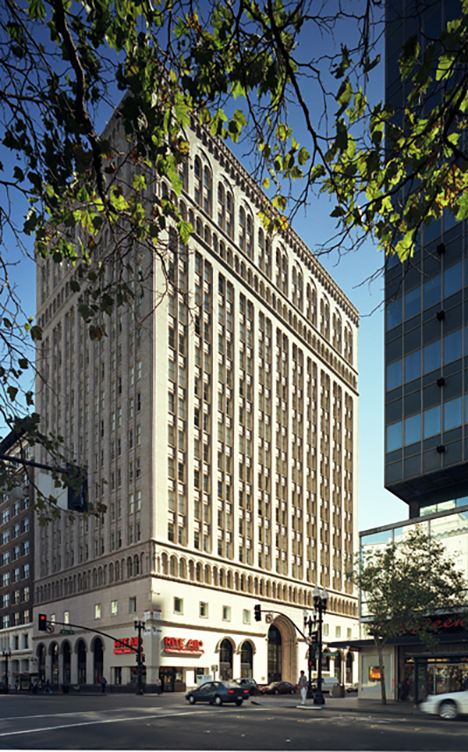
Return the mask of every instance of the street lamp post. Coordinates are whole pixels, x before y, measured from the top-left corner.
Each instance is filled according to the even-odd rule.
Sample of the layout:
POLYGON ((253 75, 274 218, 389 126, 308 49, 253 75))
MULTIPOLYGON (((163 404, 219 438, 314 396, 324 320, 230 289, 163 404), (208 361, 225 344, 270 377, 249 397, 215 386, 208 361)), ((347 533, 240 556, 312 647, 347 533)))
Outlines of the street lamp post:
POLYGON ((326 611, 327 606, 328 594, 325 588, 320 592, 318 587, 316 586, 313 592, 314 604, 315 611, 318 623, 318 655, 317 659, 318 663, 317 678, 317 689, 314 696, 314 705, 324 705, 325 701, 322 690, 322 637, 323 615, 326 611))
POLYGON ((134 625, 135 628, 138 632, 138 640, 137 663, 137 695, 143 695, 144 693, 142 682, 143 654, 142 656, 142 642, 141 631, 145 628, 145 624, 143 621, 139 621, 135 618, 134 625))
POLYGON ((315 619, 312 618, 312 614, 308 611, 304 611, 304 630, 308 629, 308 635, 309 639, 308 642, 309 646, 308 655, 308 685, 307 698, 310 699, 314 697, 312 686, 312 668, 315 655, 315 651, 317 646, 317 633, 315 630, 316 624, 315 619))
POLYGON ((9 691, 8 670, 8 661, 11 656, 11 651, 9 648, 3 650, 3 658, 4 656, 6 666, 5 671, 6 676, 5 687, 5 693, 7 694, 9 691))

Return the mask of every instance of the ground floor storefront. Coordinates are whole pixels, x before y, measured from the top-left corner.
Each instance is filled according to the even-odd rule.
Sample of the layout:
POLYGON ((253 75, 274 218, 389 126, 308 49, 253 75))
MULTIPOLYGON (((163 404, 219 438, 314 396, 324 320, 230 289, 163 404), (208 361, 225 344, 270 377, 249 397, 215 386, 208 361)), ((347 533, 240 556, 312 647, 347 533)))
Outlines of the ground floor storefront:
MULTIPOLYGON (((387 698, 419 704, 428 696, 459 691, 468 687, 468 633, 465 629, 465 617, 444 617, 437 620, 438 631, 434 635, 434 641, 429 648, 423 645, 416 634, 405 634, 398 638, 389 640, 383 650, 383 664, 387 698)), ((381 678, 377 649, 373 640, 367 639, 352 642, 350 646, 358 652, 359 678, 359 698, 379 699, 381 693, 381 678)), ((336 648, 341 643, 334 643, 336 648)))
MULTIPOLYGON (((210 625, 199 627, 187 624, 176 625, 164 623, 157 612, 147 615, 142 633, 142 645, 144 660, 141 677, 143 685, 154 692, 160 679, 162 692, 183 692, 210 677, 216 679, 254 678, 260 685, 282 680, 296 683, 301 669, 308 670, 308 646, 288 617, 280 616, 272 619, 272 623, 264 625, 260 633, 258 629, 229 630, 210 625)), ((138 639, 133 622, 112 631, 112 638, 74 629, 56 630, 35 640, 34 650, 38 680, 42 683, 49 681, 53 686, 74 688, 93 685, 98 689, 104 676, 109 689, 134 685, 138 682, 136 652, 138 639)), ((356 681, 357 663, 351 650, 331 650, 324 645, 322 660, 322 675, 336 676, 342 684, 356 681)), ((317 671, 314 665, 313 677, 317 671)))

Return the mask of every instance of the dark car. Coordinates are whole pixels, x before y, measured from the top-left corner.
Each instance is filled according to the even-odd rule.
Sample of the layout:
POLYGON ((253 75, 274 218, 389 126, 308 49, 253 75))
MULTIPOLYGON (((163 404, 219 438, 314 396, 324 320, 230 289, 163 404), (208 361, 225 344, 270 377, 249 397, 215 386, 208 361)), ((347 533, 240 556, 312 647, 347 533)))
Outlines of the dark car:
POLYGON ((206 682, 196 689, 192 690, 186 694, 186 698, 192 705, 198 702, 209 702, 210 704, 221 705, 228 702, 235 702, 238 706, 242 705, 243 701, 249 698, 249 688, 241 687, 236 681, 210 681, 206 682))
POLYGON ((253 678, 243 677, 243 678, 235 680, 236 682, 244 688, 246 688, 249 690, 249 694, 252 695, 257 691, 257 683, 253 678))
POLYGON ((282 694, 295 694, 297 690, 297 687, 291 683, 286 681, 281 681, 277 682, 271 682, 268 686, 263 688, 262 691, 263 694, 273 694, 277 695, 282 694))

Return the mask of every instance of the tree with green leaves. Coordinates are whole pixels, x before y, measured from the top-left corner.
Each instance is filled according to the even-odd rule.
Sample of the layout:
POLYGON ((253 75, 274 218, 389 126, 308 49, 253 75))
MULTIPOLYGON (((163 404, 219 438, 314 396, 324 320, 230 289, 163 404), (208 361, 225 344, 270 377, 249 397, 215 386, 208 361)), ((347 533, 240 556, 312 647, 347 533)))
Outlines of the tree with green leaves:
POLYGON ((386 695, 383 654, 383 650, 389 639, 399 637, 403 633, 416 631, 421 641, 429 648, 437 642, 437 632, 432 625, 431 616, 467 606, 467 584, 464 574, 455 567, 443 544, 416 527, 403 537, 402 541, 362 552, 356 563, 355 570, 347 575, 359 589, 365 613, 364 623, 376 646, 379 663, 382 704, 386 704, 386 695))
MULTIPOLYGON (((460 2, 460 12, 433 39, 425 18, 441 5, 437 2, 412 11, 418 30, 402 47, 399 63, 401 83, 409 94, 400 107, 368 100, 368 80, 381 61, 377 49, 384 22, 381 0, 332 5, 310 0, 205 0, 199 5, 190 0, 4 0, 0 22, 0 238, 4 251, 0 256, 3 296, 0 335, 5 354, 0 372, 0 408, 7 423, 20 409, 18 398, 22 375, 32 367, 26 339, 34 345, 41 340, 41 328, 21 306, 9 281, 9 249, 15 246, 31 254, 30 238, 36 255, 74 264, 77 269, 73 285, 92 338, 106 336, 105 328, 95 322, 97 314, 131 302, 137 291, 125 282, 129 247, 136 243, 151 249, 164 268, 167 250, 161 240, 171 217, 185 245, 193 228, 178 212, 177 199, 182 190, 180 168, 190 157, 185 131, 192 117, 218 138, 246 144, 253 173, 266 191, 260 217, 270 233, 281 231, 301 207, 321 193, 329 196, 337 230, 330 247, 354 248, 371 235, 385 254, 397 253, 403 260, 412 254, 422 228, 450 210, 458 220, 467 216, 466 87, 468 0, 460 2), (128 142, 119 147, 102 136, 104 121, 116 108, 128 142), (164 177, 172 184, 172 194, 154 201, 154 183, 164 177), (112 249, 104 258, 98 251, 105 228, 113 235, 112 249), (104 277, 105 268, 115 270, 110 279, 104 277)), ((49 442, 50 450, 57 451, 56 438, 40 433, 40 416, 34 413, 26 421, 32 441, 49 442)), ((32 408, 32 392, 26 393, 27 406, 32 408)))

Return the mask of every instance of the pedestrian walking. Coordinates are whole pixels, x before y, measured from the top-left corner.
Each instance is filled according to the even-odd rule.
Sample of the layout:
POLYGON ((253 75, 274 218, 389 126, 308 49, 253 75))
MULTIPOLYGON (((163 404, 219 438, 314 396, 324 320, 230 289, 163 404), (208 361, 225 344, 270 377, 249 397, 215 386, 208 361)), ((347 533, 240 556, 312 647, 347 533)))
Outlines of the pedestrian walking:
POLYGON ((162 682, 159 676, 156 680, 156 689, 157 695, 161 695, 162 693, 162 682))
POLYGON ((43 692, 47 694, 48 693, 52 693, 52 689, 51 688, 49 679, 47 679, 45 683, 43 692))
POLYGON ((305 675, 305 671, 301 670, 299 679, 298 684, 300 689, 302 701, 302 705, 306 704, 307 693, 308 683, 307 678, 305 675))
POLYGON ((106 694, 106 687, 107 681, 105 677, 103 676, 102 675, 101 682, 102 693, 106 694))

